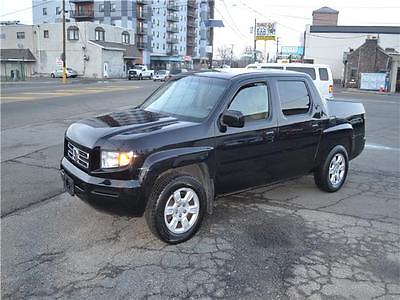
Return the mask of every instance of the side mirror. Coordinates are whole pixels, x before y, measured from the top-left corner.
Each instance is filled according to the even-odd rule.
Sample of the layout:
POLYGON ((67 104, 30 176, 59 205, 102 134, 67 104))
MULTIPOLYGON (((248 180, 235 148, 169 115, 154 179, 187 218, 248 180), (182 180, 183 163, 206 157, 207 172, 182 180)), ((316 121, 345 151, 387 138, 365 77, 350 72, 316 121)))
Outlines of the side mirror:
POLYGON ((243 114, 239 111, 233 110, 229 110, 224 112, 221 118, 222 123, 221 125, 232 127, 240 128, 244 127, 245 122, 245 118, 243 114))

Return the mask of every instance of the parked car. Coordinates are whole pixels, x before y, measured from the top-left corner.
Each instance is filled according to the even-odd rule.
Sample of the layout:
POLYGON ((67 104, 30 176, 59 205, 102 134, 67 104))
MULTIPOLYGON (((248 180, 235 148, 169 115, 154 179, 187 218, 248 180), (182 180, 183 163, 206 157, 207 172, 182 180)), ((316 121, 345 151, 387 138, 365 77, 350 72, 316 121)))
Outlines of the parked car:
MULTIPOLYGON (((60 69, 56 69, 56 70, 50 73, 51 78, 62 78, 63 74, 63 70, 61 67, 60 69)), ((71 77, 74 78, 78 76, 78 75, 77 71, 76 71, 71 68, 66 68, 66 74, 67 78, 71 77)))
POLYGON ((301 72, 308 74, 313 80, 315 85, 323 98, 329 99, 333 99, 333 78, 331 70, 329 65, 317 64, 288 63, 258 63, 254 64, 251 64, 246 67, 249 69, 277 69, 294 71, 301 72))
POLYGON ((172 79, 160 87, 138 107, 73 123, 65 132, 64 156, 61 162, 60 170, 66 190, 72 195, 76 195, 94 207, 120 214, 144 215, 151 231, 162 240, 169 243, 183 242, 195 234, 207 212, 211 214, 216 196, 233 193, 249 188, 303 175, 313 173, 317 187, 328 192, 334 192, 340 189, 344 183, 348 172, 349 162, 361 153, 365 144, 365 112, 362 103, 324 101, 309 76, 302 73, 272 70, 263 72, 247 70, 243 72, 212 72, 192 73, 172 79))
POLYGON ((142 80, 143 79, 152 79, 154 74, 154 70, 147 69, 147 66, 137 65, 133 68, 128 70, 128 78, 129 80, 136 79, 142 80))
POLYGON ((167 79, 169 75, 169 71, 167 70, 160 70, 156 72, 153 78, 154 81, 166 81, 166 79, 167 79))

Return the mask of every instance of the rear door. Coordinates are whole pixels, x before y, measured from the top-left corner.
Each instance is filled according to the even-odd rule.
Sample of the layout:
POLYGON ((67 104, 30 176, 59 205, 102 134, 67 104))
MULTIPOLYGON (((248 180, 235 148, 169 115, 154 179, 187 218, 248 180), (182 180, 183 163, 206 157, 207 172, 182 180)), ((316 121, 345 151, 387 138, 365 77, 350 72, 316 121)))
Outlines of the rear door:
POLYGON ((279 158, 280 170, 279 178, 285 178, 305 174, 311 171, 314 165, 314 161, 321 134, 321 117, 316 113, 318 106, 313 104, 312 97, 312 91, 309 85, 310 83, 306 78, 300 77, 282 77, 275 80, 274 86, 279 99, 280 107, 279 111, 277 137, 276 141, 279 146, 281 153, 279 158))

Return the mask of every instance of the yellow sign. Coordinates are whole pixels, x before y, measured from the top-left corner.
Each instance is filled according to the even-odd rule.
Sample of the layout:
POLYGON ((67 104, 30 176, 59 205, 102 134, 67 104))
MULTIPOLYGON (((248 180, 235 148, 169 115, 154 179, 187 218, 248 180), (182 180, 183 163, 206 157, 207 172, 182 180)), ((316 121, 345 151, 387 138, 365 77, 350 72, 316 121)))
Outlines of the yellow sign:
POLYGON ((256 26, 256 40, 275 40, 276 34, 276 23, 270 23, 257 23, 256 26))

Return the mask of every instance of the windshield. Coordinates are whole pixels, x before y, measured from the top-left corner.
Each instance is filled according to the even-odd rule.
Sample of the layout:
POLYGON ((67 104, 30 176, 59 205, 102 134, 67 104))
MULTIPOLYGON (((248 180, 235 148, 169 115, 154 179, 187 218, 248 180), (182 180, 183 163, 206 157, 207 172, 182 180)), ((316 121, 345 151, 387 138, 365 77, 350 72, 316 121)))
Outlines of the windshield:
POLYGON ((169 82, 154 93, 148 100, 143 103, 141 108, 148 111, 167 114, 191 119, 200 120, 206 118, 214 107, 224 91, 228 83, 228 81, 221 79, 196 76, 188 76, 180 79, 169 82))

